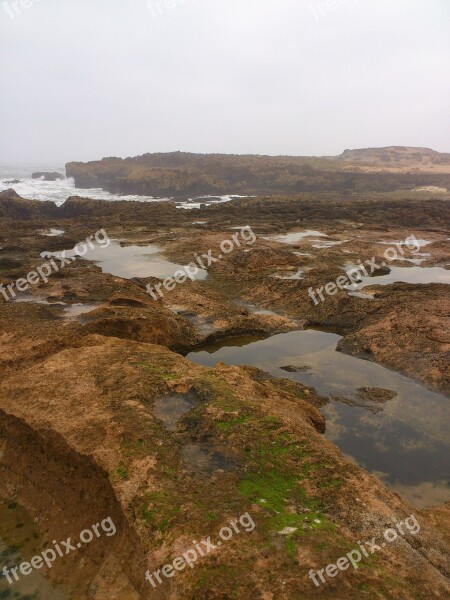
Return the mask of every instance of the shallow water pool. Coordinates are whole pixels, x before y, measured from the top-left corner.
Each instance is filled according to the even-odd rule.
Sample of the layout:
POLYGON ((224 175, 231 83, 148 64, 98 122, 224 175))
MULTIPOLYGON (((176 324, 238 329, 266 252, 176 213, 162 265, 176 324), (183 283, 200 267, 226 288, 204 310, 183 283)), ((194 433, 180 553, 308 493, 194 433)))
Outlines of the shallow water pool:
MULTIPOLYGON (((135 277, 147 278, 152 277, 163 279, 173 276, 176 271, 183 269, 183 265, 171 262, 161 255, 161 248, 154 244, 142 246, 132 245, 123 245, 117 240, 111 240, 111 244, 102 246, 96 245, 93 249, 89 248, 83 258, 97 263, 103 272, 128 279, 135 277)), ((194 278, 198 280, 206 279, 208 271, 200 269, 194 278)), ((65 256, 69 258, 78 256, 73 249, 65 251, 65 256)), ((60 252, 50 253, 45 252, 42 256, 60 256, 60 252)))
POLYGON ((430 506, 450 500, 448 473, 450 450, 450 425, 448 399, 442 394, 429 390, 419 383, 377 364, 337 352, 336 347, 341 337, 337 334, 308 330, 279 334, 266 339, 258 339, 245 337, 219 341, 187 354, 187 358, 195 363, 210 366, 220 362, 232 365, 251 365, 266 371, 277 377, 289 378, 315 388, 319 394, 330 398, 330 403, 321 409, 327 420, 326 437, 335 443, 348 458, 364 467, 418 508, 430 506), (358 405, 358 391, 362 388, 382 388, 395 391, 397 396, 383 404, 358 405), (298 370, 289 373, 280 367, 295 366, 298 370))

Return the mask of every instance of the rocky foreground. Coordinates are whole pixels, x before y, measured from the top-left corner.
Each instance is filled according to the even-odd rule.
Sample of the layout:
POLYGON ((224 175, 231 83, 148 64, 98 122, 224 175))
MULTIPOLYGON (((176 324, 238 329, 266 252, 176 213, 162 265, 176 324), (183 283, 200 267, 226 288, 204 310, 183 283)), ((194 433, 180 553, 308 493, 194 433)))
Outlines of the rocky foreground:
POLYGON ((37 521, 43 542, 65 539, 109 515, 118 527, 115 537, 105 537, 56 562, 46 575, 75 599, 232 599, 388 598, 411 600, 448 597, 448 505, 419 512, 367 472, 349 462, 322 434, 326 425, 319 408, 325 401, 312 389, 249 367, 200 367, 179 354, 208 340, 242 334, 269 334, 314 326, 343 334, 342 351, 373 360, 409 375, 438 390, 448 391, 448 287, 444 283, 375 285, 364 289, 374 300, 351 297, 342 289, 315 304, 308 293, 338 279, 347 260, 382 260, 383 240, 427 239, 423 266, 447 266, 449 202, 432 198, 427 200, 354 198, 346 201, 309 195, 241 200, 194 211, 177 210, 173 203, 111 203, 71 198, 62 206, 25 200, 8 191, 0 195, 0 278, 6 286, 43 263, 41 252, 66 250, 103 228, 110 238, 134 245, 158 244, 174 263, 188 264, 196 253, 218 255, 220 243, 244 225, 250 225, 257 238, 252 247, 244 245, 210 266, 207 280, 185 281, 156 301, 145 290, 158 279, 110 275, 95 264, 79 258, 19 297, 47 302, 17 302, 0 294, 0 466, 1 496, 19 502, 37 521), (217 539, 220 528, 248 512, 256 524, 254 531, 242 533, 155 588, 144 578, 192 547, 193 540, 217 539), (420 525, 419 534, 402 537, 317 587, 307 574, 335 562, 366 541, 383 538, 383 532, 414 513, 420 525), (305 238, 292 247, 272 237, 309 228, 343 243, 313 250, 305 238), (170 428, 158 411, 162 400, 170 397, 189 401, 191 409, 170 428), (80 319, 66 319, 60 304, 92 304, 95 309, 80 319), (273 273, 294 273, 304 270, 303 279, 278 279, 273 273), (245 307, 249 302, 274 312, 258 314, 245 307), (41 235, 51 227, 64 232, 60 236, 41 235))

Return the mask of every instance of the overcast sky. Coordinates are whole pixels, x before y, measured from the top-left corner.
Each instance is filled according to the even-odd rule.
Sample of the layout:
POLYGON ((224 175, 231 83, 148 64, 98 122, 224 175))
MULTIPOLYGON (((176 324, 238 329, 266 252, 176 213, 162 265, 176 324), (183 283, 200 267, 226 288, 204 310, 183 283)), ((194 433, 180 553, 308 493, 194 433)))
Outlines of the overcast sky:
POLYGON ((450 153, 450 0, 15 0, 0 0, 0 164, 62 164, 71 160, 90 160, 108 156, 131 156, 147 152, 174 151, 312 155, 339 154, 346 148, 398 145, 424 146, 450 153))

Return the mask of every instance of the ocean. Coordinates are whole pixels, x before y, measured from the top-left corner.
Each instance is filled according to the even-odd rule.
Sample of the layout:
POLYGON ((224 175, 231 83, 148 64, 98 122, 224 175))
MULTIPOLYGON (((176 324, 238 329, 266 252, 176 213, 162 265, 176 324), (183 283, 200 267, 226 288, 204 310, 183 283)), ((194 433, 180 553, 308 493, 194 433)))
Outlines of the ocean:
MULTIPOLYGON (((77 188, 73 178, 68 178, 52 182, 45 181, 41 179, 31 179, 32 172, 58 172, 65 175, 65 169, 61 167, 34 165, 17 166, 13 165, 0 165, 0 192, 10 188, 14 189, 20 197, 42 201, 51 201, 60 207, 70 196, 80 196, 80 197, 100 200, 115 201, 157 202, 173 200, 169 198, 157 198, 149 196, 131 195, 120 195, 112 194, 99 188, 83 189, 77 188), (11 183, 15 179, 19 183, 11 183)), ((208 205, 228 202, 235 198, 244 197, 230 194, 222 196, 205 196, 174 200, 178 208, 189 209, 200 208, 201 203, 208 205)))

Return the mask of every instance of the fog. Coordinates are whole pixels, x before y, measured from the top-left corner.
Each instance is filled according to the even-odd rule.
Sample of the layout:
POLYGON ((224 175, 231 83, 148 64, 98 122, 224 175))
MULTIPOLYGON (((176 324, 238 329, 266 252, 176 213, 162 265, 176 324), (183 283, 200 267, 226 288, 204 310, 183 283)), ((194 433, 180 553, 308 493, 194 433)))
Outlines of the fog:
POLYGON ((0 164, 62 164, 71 160, 89 160, 109 156, 130 156, 147 152, 174 151, 310 155, 339 154, 346 148, 398 145, 424 146, 450 152, 450 45, 448 32, 450 6, 447 0, 15 0, 0 1, 1 138, 0 164))

